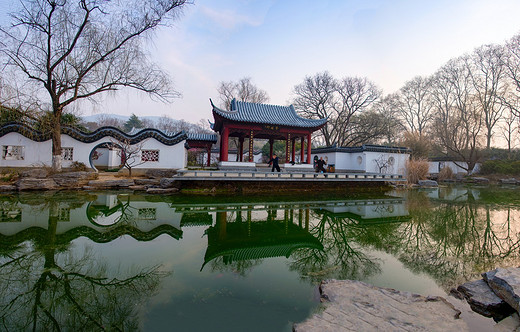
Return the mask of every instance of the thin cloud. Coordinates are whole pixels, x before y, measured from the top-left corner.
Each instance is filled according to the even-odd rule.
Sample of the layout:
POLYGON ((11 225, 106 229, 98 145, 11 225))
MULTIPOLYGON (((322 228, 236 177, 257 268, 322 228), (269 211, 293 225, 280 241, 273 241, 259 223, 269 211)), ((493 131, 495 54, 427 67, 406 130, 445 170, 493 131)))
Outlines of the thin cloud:
POLYGON ((263 22, 263 18, 247 16, 247 15, 240 14, 232 10, 225 9, 221 10, 216 10, 212 8, 205 6, 200 6, 200 12, 221 28, 228 30, 234 29, 235 27, 244 25, 249 26, 260 26, 263 22))

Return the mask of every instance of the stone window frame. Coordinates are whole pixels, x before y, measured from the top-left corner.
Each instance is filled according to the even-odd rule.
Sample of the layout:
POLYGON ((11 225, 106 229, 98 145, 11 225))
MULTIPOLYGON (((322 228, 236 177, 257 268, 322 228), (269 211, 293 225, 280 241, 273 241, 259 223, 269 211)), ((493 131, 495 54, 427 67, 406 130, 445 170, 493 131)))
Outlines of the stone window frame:
POLYGON ((158 149, 144 149, 142 150, 141 151, 141 161, 144 162, 159 162, 160 150, 158 149))
POLYGON ((73 161, 73 154, 74 148, 72 147, 62 147, 62 159, 65 161, 73 161))
POLYGON ((5 160, 24 160, 24 156, 25 148, 23 145, 3 145, 2 148, 2 159, 5 160))

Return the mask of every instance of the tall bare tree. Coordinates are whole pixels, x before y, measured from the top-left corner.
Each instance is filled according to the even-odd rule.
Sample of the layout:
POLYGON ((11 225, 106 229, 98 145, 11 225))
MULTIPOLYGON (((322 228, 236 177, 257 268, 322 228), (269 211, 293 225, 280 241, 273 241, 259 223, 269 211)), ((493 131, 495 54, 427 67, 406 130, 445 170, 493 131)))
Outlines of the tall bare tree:
POLYGON ((478 104, 474 93, 470 70, 466 65, 467 59, 463 58, 457 58, 450 61, 434 75, 433 84, 433 90, 435 101, 435 115, 434 136, 443 149, 445 154, 463 162, 458 165, 470 173, 480 158, 481 136, 483 125, 482 111, 478 104))
POLYGON ((337 144, 341 146, 346 146, 351 144, 355 141, 350 134, 355 133, 351 129, 354 116, 362 112, 369 110, 373 103, 381 96, 381 92, 374 83, 365 78, 353 77, 346 77, 340 80, 335 79, 329 72, 323 72, 312 76, 307 76, 302 83, 294 87, 293 91, 296 97, 294 98, 293 103, 296 108, 304 117, 318 119, 328 118, 328 124, 321 128, 321 133, 326 145, 330 145, 337 144))
POLYGON ((505 91, 505 79, 506 69, 504 65, 505 59, 504 47, 495 45, 485 45, 476 49, 470 56, 465 58, 473 85, 474 93, 478 102, 478 106, 482 111, 483 119, 486 130, 486 149, 490 148, 494 128, 501 118, 504 108, 500 100, 501 96, 505 91))
POLYGON ((413 133, 417 133, 421 136, 425 134, 425 130, 431 122, 433 117, 432 107, 433 107, 430 89, 431 84, 429 78, 418 76, 405 83, 398 93, 399 101, 396 105, 400 115, 409 130, 413 133))
POLYGON ((266 91, 258 88, 252 81, 250 77, 245 77, 236 82, 231 81, 225 82, 220 82, 220 83, 217 89, 221 102, 221 106, 229 111, 231 102, 234 99, 241 101, 256 103, 265 103, 269 101, 269 97, 266 91))
POLYGON ((17 78, 30 82, 42 90, 41 101, 46 100, 54 116, 52 141, 53 169, 61 170, 61 114, 77 101, 92 98, 103 92, 117 90, 123 87, 130 87, 147 93, 162 100, 167 100, 178 95, 173 89, 168 75, 150 61, 143 47, 144 38, 149 37, 154 30, 177 16, 188 0, 138 0, 116 1, 92 0, 21 0, 20 11, 11 14, 12 22, 10 26, 0 28, 0 52, 6 60, 7 65, 17 70, 18 74, 17 78))

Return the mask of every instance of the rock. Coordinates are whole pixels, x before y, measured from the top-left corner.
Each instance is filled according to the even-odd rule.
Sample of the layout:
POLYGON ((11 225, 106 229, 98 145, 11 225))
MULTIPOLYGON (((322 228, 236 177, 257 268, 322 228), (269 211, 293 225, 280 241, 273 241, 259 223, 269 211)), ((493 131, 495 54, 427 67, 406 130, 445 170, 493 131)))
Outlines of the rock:
POLYGON ((159 185, 160 183, 160 179, 134 179, 135 184, 138 185, 159 185))
POLYGON ((174 187, 175 181, 177 181, 173 178, 162 178, 160 181, 160 187, 163 188, 170 188, 174 187))
POLYGON ((52 176, 53 180, 61 187, 65 189, 74 189, 81 188, 89 182, 90 180, 97 179, 98 174, 93 172, 86 172, 83 171, 79 172, 72 172, 62 173, 56 174, 52 176))
POLYGON ((520 182, 515 178, 509 178, 505 179, 499 179, 499 183, 501 184, 512 185, 516 185, 520 182))
POLYGON ((177 188, 149 188, 145 191, 148 193, 153 194, 165 194, 178 192, 180 190, 177 188))
POLYGON ((44 169, 40 168, 35 168, 37 169, 32 169, 24 171, 20 174, 21 177, 38 178, 46 178, 48 175, 48 171, 44 169))
POLYGON ((144 185, 132 185, 134 186, 129 186, 128 189, 136 191, 146 191, 148 188, 148 186, 144 185))
POLYGON ((113 179, 109 180, 94 180, 88 181, 88 187, 105 188, 122 188, 131 186, 135 185, 134 181, 131 179, 113 179))
POLYGON ((475 281, 467 282, 457 288, 457 290, 463 294, 473 311, 487 317, 492 317, 498 320, 500 320, 512 314, 514 310, 510 305, 497 296, 484 280, 480 279, 475 281))
POLYGON ((169 170, 159 169, 150 169, 146 171, 145 175, 150 178, 160 179, 161 178, 171 177, 176 174, 177 174, 177 171, 175 170, 167 169, 169 170))
POLYGON ((438 183, 436 181, 432 180, 419 180, 418 183, 419 186, 422 187, 438 187, 438 183))
POLYGON ((17 190, 17 187, 14 185, 0 185, 0 192, 15 191, 17 190))
POLYGON ((520 268, 498 268, 496 269, 482 274, 482 275, 489 286, 496 295, 506 302, 518 312, 520 311, 520 268))
POLYGON ((28 190, 55 190, 60 188, 53 179, 30 178, 26 177, 18 180, 16 183, 17 188, 21 191, 28 190))
POLYGON ((362 282, 347 280, 342 281, 334 280, 322 282, 320 287, 324 310, 304 322, 293 325, 293 331, 299 332, 348 331, 468 331, 468 327, 462 319, 458 319, 460 312, 444 299, 440 297, 427 297, 407 292, 402 292, 392 289, 375 287, 362 282))
POLYGON ((465 180, 466 183, 483 184, 489 184, 489 179, 482 177, 470 177, 465 180))

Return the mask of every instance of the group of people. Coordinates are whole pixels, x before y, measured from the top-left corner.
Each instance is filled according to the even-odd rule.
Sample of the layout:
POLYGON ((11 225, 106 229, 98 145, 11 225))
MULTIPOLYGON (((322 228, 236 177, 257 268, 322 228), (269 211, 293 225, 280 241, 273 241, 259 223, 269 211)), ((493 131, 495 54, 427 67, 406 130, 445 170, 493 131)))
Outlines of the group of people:
MULTIPOLYGON (((320 159, 316 161, 316 165, 315 168, 317 173, 326 173, 325 165, 327 165, 326 161, 321 156, 320 159)), ((269 160, 268 164, 271 165, 272 163, 272 168, 271 172, 274 172, 275 168, 279 173, 281 171, 279 165, 279 159, 277 155, 273 154, 272 158, 269 160)))

